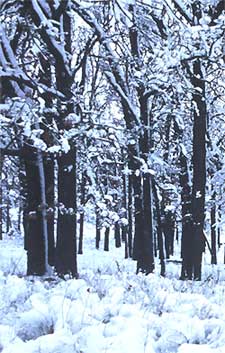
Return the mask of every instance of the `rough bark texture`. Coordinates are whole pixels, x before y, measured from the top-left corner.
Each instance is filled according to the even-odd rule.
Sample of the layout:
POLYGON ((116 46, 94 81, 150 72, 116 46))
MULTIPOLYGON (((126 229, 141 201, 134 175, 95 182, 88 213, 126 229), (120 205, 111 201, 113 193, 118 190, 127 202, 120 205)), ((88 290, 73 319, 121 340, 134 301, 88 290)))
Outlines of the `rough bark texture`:
POLYGON ((27 256, 27 275, 44 275, 45 271, 45 254, 44 247, 43 228, 41 207, 41 192, 40 179, 37 156, 35 152, 31 147, 25 146, 24 148, 26 152, 27 157, 25 161, 26 180, 27 186, 27 195, 25 215, 25 229, 27 256))
POLYGON ((132 184, 131 177, 129 174, 128 181, 128 251, 129 257, 132 257, 133 255, 133 203, 132 188, 132 184))
POLYGON ((181 250, 182 264, 181 275, 181 279, 192 279, 193 254, 193 248, 192 250, 194 240, 192 232, 192 227, 191 204, 191 189, 189 183, 189 176, 188 172, 187 159, 185 155, 184 155, 181 150, 179 159, 180 165, 180 179, 181 191, 182 211, 181 216, 182 214, 182 227, 181 250))
MULTIPOLYGON (((78 254, 83 254, 83 243, 84 219, 84 211, 83 209, 80 213, 80 220, 79 237, 78 250, 78 254)), ((86 180, 85 173, 82 174, 81 187, 81 197, 80 204, 81 202, 81 207, 83 207, 85 202, 85 190, 86 180)))
POLYGON ((192 83, 197 92, 193 94, 194 112, 193 141, 193 176, 192 199, 192 210, 193 232, 194 241, 193 248, 194 259, 193 260, 193 275, 195 280, 201 280, 201 273, 202 253, 204 250, 204 240, 203 233, 205 214, 205 196, 206 174, 206 123, 207 119, 206 115, 205 84, 202 73, 200 60, 199 59, 194 62, 194 70, 192 78, 192 83))
POLYGON ((104 251, 109 251, 109 240, 110 228, 108 227, 107 226, 105 230, 104 245, 104 251))
POLYGON ((121 247, 121 234, 120 227, 117 221, 114 226, 115 227, 114 229, 115 243, 115 247, 117 248, 121 247))
POLYGON ((100 210, 96 209, 96 249, 99 249, 101 237, 100 221, 99 211, 100 210))
POLYGON ((68 274, 74 277, 77 276, 76 247, 76 176, 76 172, 75 168, 76 160, 76 153, 73 147, 66 153, 62 154, 58 161, 58 166, 59 170, 58 175, 58 198, 59 206, 57 226, 57 234, 56 257, 56 272, 61 276, 68 274))
MULTIPOLYGON (((64 151, 58 159, 58 198, 59 204, 63 207, 59 207, 57 226, 56 264, 56 272, 61 276, 68 274, 74 277, 77 276, 77 255, 76 232, 77 230, 76 219, 76 154, 75 147, 71 146, 75 144, 70 143, 70 150, 66 153, 64 151)), ((71 87, 73 80, 72 74, 70 74, 70 60, 66 64, 59 52, 54 54, 55 62, 56 82, 57 88, 65 97, 65 102, 59 101, 58 106, 59 118, 58 125, 60 129, 66 129, 65 120, 69 113, 73 113, 75 108, 71 102, 72 93, 71 91, 71 87)), ((63 10, 63 15, 61 18, 62 29, 64 33, 65 49, 67 53, 71 53, 71 20, 69 12, 63 10)), ((64 1, 63 6, 67 7, 69 1, 64 1)))
POLYGON ((211 227, 211 247, 212 251, 211 258, 211 264, 217 264, 217 249, 216 232, 216 211, 215 198, 215 194, 213 194, 213 204, 210 211, 211 227))
POLYGON ((49 156, 44 159, 44 164, 45 182, 46 190, 47 212, 47 216, 48 238, 48 255, 49 265, 54 266, 55 262, 55 249, 54 228, 54 197, 55 199, 54 190, 54 162, 53 158, 49 156))

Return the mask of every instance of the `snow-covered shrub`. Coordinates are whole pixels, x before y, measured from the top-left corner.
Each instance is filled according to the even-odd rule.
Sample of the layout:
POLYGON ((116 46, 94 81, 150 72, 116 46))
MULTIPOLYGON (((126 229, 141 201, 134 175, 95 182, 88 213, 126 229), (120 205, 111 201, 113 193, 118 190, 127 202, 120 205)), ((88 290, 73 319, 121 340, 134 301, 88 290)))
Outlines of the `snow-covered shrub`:
POLYGON ((53 332, 53 324, 52 319, 48 315, 44 315, 43 312, 38 312, 37 310, 33 309, 29 311, 21 314, 21 316, 17 326, 17 335, 24 341, 35 339, 43 335, 46 335, 53 332))
POLYGON ((163 330, 162 335, 159 339, 157 343, 157 352, 164 353, 176 353, 179 346, 182 344, 187 342, 187 338, 180 332, 176 330, 172 329, 167 329, 169 330, 163 330))
POLYGON ((20 278, 15 275, 11 276, 6 277, 5 284, 2 289, 2 295, 4 292, 4 297, 5 305, 11 306, 14 305, 18 305, 25 302, 27 298, 29 295, 29 290, 27 284, 27 282, 22 278, 20 278))

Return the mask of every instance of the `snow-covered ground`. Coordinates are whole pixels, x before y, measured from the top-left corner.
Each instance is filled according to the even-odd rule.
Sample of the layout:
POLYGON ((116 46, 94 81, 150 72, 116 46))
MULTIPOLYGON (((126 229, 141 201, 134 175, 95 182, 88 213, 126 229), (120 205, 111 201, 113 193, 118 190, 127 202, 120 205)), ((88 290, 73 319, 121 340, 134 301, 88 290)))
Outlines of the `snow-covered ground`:
POLYGON ((161 278, 156 268, 156 273, 148 276, 140 275, 135 275, 135 262, 124 259, 124 249, 115 249, 112 241, 110 253, 94 249, 94 232, 90 226, 86 228, 84 255, 79 255, 78 259, 80 279, 76 280, 63 280, 26 277, 26 255, 23 249, 22 240, 14 239, 6 239, 0 242, 0 352, 5 353, 165 353, 225 353, 225 268, 222 263, 223 251, 221 249, 221 265, 212 267, 204 263, 203 272, 203 278, 201 282, 179 281, 180 265, 176 263, 168 263, 167 268, 167 278, 161 278))

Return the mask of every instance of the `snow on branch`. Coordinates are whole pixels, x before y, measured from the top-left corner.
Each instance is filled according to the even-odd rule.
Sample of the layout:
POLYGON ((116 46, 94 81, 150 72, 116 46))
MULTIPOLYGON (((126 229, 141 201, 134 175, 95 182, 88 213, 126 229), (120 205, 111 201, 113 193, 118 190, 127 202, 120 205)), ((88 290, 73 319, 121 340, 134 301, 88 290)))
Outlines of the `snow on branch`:
MULTIPOLYGON (((62 93, 57 90, 53 88, 51 88, 41 83, 35 81, 30 78, 24 74, 20 69, 20 71, 12 70, 14 69, 9 69, 5 71, 0 69, 0 77, 3 78, 7 78, 16 82, 25 84, 26 86, 36 90, 39 91, 41 97, 44 93, 49 93, 53 97, 59 98, 63 100, 66 100, 66 98, 62 93)), ((21 91, 22 93, 17 95, 20 97, 22 96, 25 97, 25 94, 21 91)))
POLYGON ((116 91, 120 96, 125 103, 126 101, 126 104, 131 112, 135 122, 138 126, 140 123, 140 122, 135 111, 134 107, 128 98, 119 85, 116 81, 116 80, 113 74, 109 71, 105 71, 105 74, 111 84, 116 91))
MULTIPOLYGON (((7 70, 9 64, 4 54, 2 45, 4 46, 7 56, 9 51, 9 55, 12 52, 14 58, 12 63, 11 61, 10 63, 13 67, 13 61, 15 65, 17 68, 17 62, 15 62, 15 58, 9 43, 6 37, 3 29, 1 25, 0 28, 0 38, 2 42, 2 44, 0 47, 0 62, 4 70, 7 70)), ((25 96, 25 94, 24 93, 16 82, 13 82, 11 83, 14 90, 18 96, 24 98, 25 96)))
POLYGON ((49 4, 48 5, 47 1, 43 0, 39 0, 40 5, 44 12, 45 12, 46 16, 50 17, 51 15, 51 10, 49 4))
POLYGON ((5 34, 5 32, 1 24, 0 25, 0 38, 4 47, 5 50, 7 54, 7 56, 11 64, 14 68, 18 68, 18 64, 15 56, 11 47, 8 39, 5 34))
POLYGON ((28 87, 32 89, 38 90, 41 95, 45 92, 50 93, 53 97, 57 97, 65 100, 65 96, 60 92, 52 88, 50 88, 43 84, 35 81, 30 77, 26 74, 24 72, 20 67, 15 56, 9 41, 5 33, 4 29, 0 24, 0 37, 2 44, 0 47, 0 62, 3 69, 0 69, 0 77, 10 79, 16 82, 12 82, 12 85, 17 95, 24 98, 26 93, 30 94, 27 91, 28 87), (26 85, 25 89, 22 91, 18 84, 22 83, 26 85), (2 47, 3 45, 7 58, 5 55, 2 47))
MULTIPOLYGON (((114 64, 119 75, 121 80, 123 81, 125 80, 124 75, 124 74, 121 68, 118 64, 117 58, 116 58, 114 53, 110 45, 108 37, 104 30, 98 23, 95 17, 84 8, 83 8, 77 3, 78 2, 73 0, 73 8, 80 16, 85 22, 89 24, 90 27, 94 29, 97 35, 100 42, 101 42, 108 53, 110 57, 110 60, 113 61, 113 65, 114 64)), ((125 86, 124 89, 126 90, 125 86)))
POLYGON ((191 14, 186 7, 182 0, 168 0, 166 1, 171 7, 172 3, 177 11, 185 18, 188 23, 192 24, 192 16, 191 14))
POLYGON ((32 5, 35 12, 38 17, 40 24, 41 25, 44 32, 47 36, 49 43, 45 44, 50 44, 53 50, 61 59, 62 63, 63 63, 68 75, 71 76, 70 68, 68 67, 67 62, 67 57, 66 55, 64 46, 56 41, 54 37, 56 32, 56 30, 51 21, 46 17, 41 8, 37 0, 32 0, 32 5))
POLYGON ((72 3, 74 11, 79 14, 80 17, 93 29, 94 29, 99 41, 104 47, 108 54, 108 58, 112 68, 113 66, 113 72, 106 71, 105 74, 108 79, 121 98, 128 108, 133 118, 135 123, 139 125, 140 122, 132 104, 129 98, 129 93, 127 88, 125 84, 125 79, 124 74, 122 69, 118 63, 118 60, 114 53, 112 49, 107 35, 104 30, 99 24, 94 16, 74 0, 72 0, 72 3))

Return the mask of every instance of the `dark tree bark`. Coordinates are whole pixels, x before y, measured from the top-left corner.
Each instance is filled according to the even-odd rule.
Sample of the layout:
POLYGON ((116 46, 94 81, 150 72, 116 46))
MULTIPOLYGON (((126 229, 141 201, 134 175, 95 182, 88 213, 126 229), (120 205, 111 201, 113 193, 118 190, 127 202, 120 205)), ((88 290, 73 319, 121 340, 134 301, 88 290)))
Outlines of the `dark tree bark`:
POLYGON ((134 196, 134 232, 133 253, 133 260, 137 260, 142 257, 141 256, 141 245, 142 247, 141 241, 141 237, 143 229, 142 226, 142 217, 143 213, 142 206, 142 193, 141 176, 139 175, 132 175, 132 184, 134 196))
POLYGON ((10 235, 12 234, 9 234, 10 229, 11 227, 10 212, 10 204, 9 195, 10 187, 8 181, 8 179, 6 184, 7 186, 7 199, 6 214, 6 234, 10 235))
POLYGON ((55 249, 54 222, 54 218, 55 198, 54 191, 55 193, 54 182, 55 182, 54 177, 54 161, 53 157, 49 156, 44 159, 44 165, 45 183, 46 191, 47 213, 47 219, 48 241, 48 257, 49 265, 54 266, 55 262, 55 249))
MULTIPOLYGON (((123 215, 123 217, 127 218, 127 179, 126 175, 122 174, 123 189, 122 204, 125 211, 123 215)), ((121 235, 122 241, 127 243, 127 226, 123 226, 122 224, 121 235)))
MULTIPOLYGON (((78 254, 83 254, 83 239, 84 221, 84 211, 83 208, 82 211, 80 213, 80 220, 79 237, 78 250, 78 254)), ((85 190, 86 180, 85 173, 82 173, 81 182, 81 202, 80 200, 81 206, 82 208, 84 207, 85 199, 85 190)))
POLYGON ((121 247, 121 236, 120 227, 118 222, 116 222, 114 226, 115 227, 114 230, 115 243, 115 247, 117 248, 121 247))
MULTIPOLYGON (((121 247, 121 231, 120 226, 118 220, 116 223, 115 221, 114 228, 114 233, 115 243, 115 247, 117 248, 121 247)), ((118 202, 118 198, 116 193, 114 196, 114 201, 117 205, 118 202)), ((117 170, 115 170, 115 175, 117 175, 117 170)))
POLYGON ((21 213, 22 223, 24 235, 24 249, 27 250, 28 250, 28 243, 27 245, 28 237, 28 222, 27 211, 28 203, 27 199, 28 199, 27 195, 28 195, 26 175, 25 160, 21 158, 19 160, 19 165, 20 169, 19 174, 20 187, 21 191, 21 213))
POLYGON ((121 237, 122 241, 126 243, 126 245, 128 245, 127 238, 127 226, 122 226, 121 231, 121 237))
POLYGON ((83 254, 83 241, 84 225, 84 212, 81 212, 80 214, 80 218, 79 237, 78 250, 78 254, 83 254))
POLYGON ((175 225, 176 229, 175 227, 176 241, 178 244, 179 240, 179 224, 177 220, 176 222, 176 227, 175 225))
MULTIPOLYGON (((127 177, 124 173, 122 177, 123 183, 123 207, 125 211, 123 216, 126 218, 128 218, 128 214, 127 209, 128 208, 127 201, 128 196, 127 193, 127 177)), ((126 225, 122 225, 121 233, 122 241, 124 242, 125 246, 125 258, 126 260, 129 256, 128 241, 128 226, 126 225)))
POLYGON ((43 182, 46 183, 41 177, 39 151, 29 145, 29 140, 27 145, 25 142, 23 150, 25 170, 26 196, 26 200, 24 210, 24 216, 23 220, 24 228, 24 245, 27 252, 27 275, 45 275, 48 271, 48 265, 52 263, 49 259, 49 254, 47 251, 49 243, 46 230, 44 232, 44 225, 47 228, 46 218, 46 207, 45 200, 43 200, 43 182))
POLYGON ((216 244, 217 246, 216 237, 216 212, 215 197, 215 193, 213 193, 213 198, 212 196, 213 202, 213 204, 210 211, 211 227, 211 247, 212 251, 211 258, 211 264, 217 264, 217 251, 216 244))
POLYGON ((182 229, 181 250, 182 264, 181 275, 181 279, 192 279, 193 261, 193 244, 194 240, 192 230, 192 226, 191 203, 191 189, 189 183, 189 176, 188 172, 187 159, 181 150, 179 158, 180 166, 180 180, 181 190, 182 212, 181 210, 182 218, 182 229))
POLYGON ((122 229, 122 239, 124 239, 125 248, 125 252, 124 256, 125 254, 125 258, 126 260, 129 256, 128 245, 127 230, 127 226, 123 226, 122 229))
POLYGON ((96 249, 99 249, 101 237, 100 219, 99 211, 96 206, 96 249))
POLYGON ((75 168, 76 162, 76 152, 74 147, 70 146, 70 150, 66 153, 62 154, 58 161, 58 166, 59 170, 58 175, 58 198, 59 206, 57 226, 56 262, 56 271, 58 275, 63 277, 67 274, 73 277, 77 277, 77 269, 76 252, 77 252, 76 241, 76 172, 75 168))
POLYGON ((192 84, 197 93, 193 93, 194 112, 193 141, 193 176, 192 199, 192 209, 193 229, 194 245, 193 243, 194 263, 193 275, 195 280, 201 280, 201 275, 202 253, 205 247, 203 234, 205 214, 205 196, 206 174, 206 128, 207 116, 205 94, 205 84, 202 73, 200 60, 199 59, 194 62, 194 70, 192 78, 192 84))
POLYGON ((127 206, 128 214, 128 253, 129 257, 132 257, 133 255, 133 206, 132 187, 132 177, 133 176, 129 175, 128 180, 128 208, 127 206))
POLYGON ((21 229, 22 215, 23 212, 21 199, 21 195, 20 194, 19 203, 18 218, 17 225, 17 229, 19 233, 21 233, 21 229))
POLYGON ((174 243, 174 238, 175 222, 173 213, 170 211, 166 211, 165 214, 163 226, 163 228, 165 236, 165 242, 166 258, 169 259, 170 255, 173 255, 174 243))
POLYGON ((46 270, 45 267, 45 255, 44 240, 42 218, 41 192, 40 177, 39 172, 37 155, 36 151, 32 148, 25 145, 24 148, 27 157, 25 161, 26 181, 27 185, 27 196, 25 214, 25 229, 27 256, 27 275, 44 275, 46 270))
POLYGON ((106 227, 105 231, 104 242, 104 251, 109 251, 109 241, 110 227, 106 227))
POLYGON ((8 178, 8 176, 6 176, 5 181, 5 187, 6 195, 5 193, 6 199, 5 201, 6 205, 6 220, 5 218, 6 234, 9 236, 13 235, 12 234, 12 232, 10 232, 11 227, 10 210, 10 189, 13 188, 14 181, 12 178, 12 184, 10 185, 8 178))
POLYGON ((143 180, 143 190, 142 187, 142 180, 141 176, 136 176, 136 174, 133 178, 134 197, 135 215, 135 231, 134 238, 133 259, 137 261, 137 272, 142 272, 146 274, 151 273, 154 269, 154 264, 152 230, 151 200, 150 189, 150 178, 147 174, 143 180))
MULTIPOLYGON (((218 244, 218 248, 220 248, 222 244, 221 241, 221 234, 220 225, 218 225, 217 230, 217 237, 218 241, 217 239, 218 244)), ((221 219, 221 210, 219 205, 217 212, 217 222, 219 223, 221 219)))
POLYGON ((142 246, 141 244, 142 250, 142 255, 137 264, 137 272, 139 271, 143 272, 147 274, 152 273, 154 269, 153 243, 153 238, 152 215, 152 210, 151 205, 152 207, 151 192, 151 180, 149 175, 145 175, 143 179, 143 204, 144 208, 143 219, 143 233, 142 246))
MULTIPOLYGON (((165 240, 165 248, 166 258, 169 259, 170 255, 173 255, 174 241, 174 216, 172 212, 166 209, 167 204, 171 204, 170 196, 168 193, 164 192, 162 194, 162 199, 161 206, 164 217, 163 218, 163 225, 162 223, 165 240)), ((171 137, 172 115, 168 114, 166 118, 165 127, 165 138, 164 149, 165 151, 163 155, 163 158, 166 163, 168 163, 170 144, 171 137)))
POLYGON ((165 262, 163 238, 162 231, 162 227, 160 211, 159 200, 157 191, 155 181, 156 180, 152 179, 152 187, 155 204, 157 221, 157 239, 159 250, 159 256, 161 267, 161 273, 160 271, 161 276, 165 276, 165 262))

